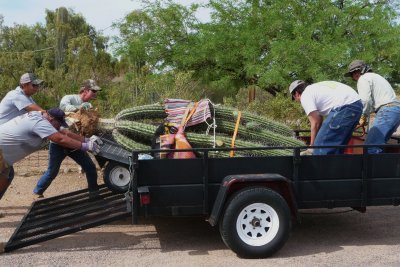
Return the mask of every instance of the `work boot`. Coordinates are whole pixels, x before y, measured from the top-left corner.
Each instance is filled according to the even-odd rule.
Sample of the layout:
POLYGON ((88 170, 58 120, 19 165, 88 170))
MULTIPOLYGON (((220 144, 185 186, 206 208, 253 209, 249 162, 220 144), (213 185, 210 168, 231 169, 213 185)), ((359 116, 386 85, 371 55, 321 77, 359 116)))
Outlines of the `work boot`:
POLYGON ((96 190, 89 190, 89 199, 103 199, 103 198, 100 194, 99 189, 94 189, 96 190))
POLYGON ((39 194, 33 193, 33 199, 34 201, 39 200, 44 198, 44 195, 43 194, 39 194))

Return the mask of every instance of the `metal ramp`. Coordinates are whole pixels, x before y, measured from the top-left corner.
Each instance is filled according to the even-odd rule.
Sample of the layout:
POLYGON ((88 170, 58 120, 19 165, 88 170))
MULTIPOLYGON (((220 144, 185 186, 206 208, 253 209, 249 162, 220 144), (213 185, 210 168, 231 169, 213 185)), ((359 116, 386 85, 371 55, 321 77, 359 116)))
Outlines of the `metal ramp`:
POLYGON ((131 215, 131 211, 127 204, 124 194, 116 194, 109 190, 106 186, 102 185, 97 194, 89 194, 88 190, 81 190, 37 201, 33 203, 28 212, 23 218, 21 222, 5 246, 3 251, 8 252, 17 249, 73 233, 104 224, 127 217, 131 215))

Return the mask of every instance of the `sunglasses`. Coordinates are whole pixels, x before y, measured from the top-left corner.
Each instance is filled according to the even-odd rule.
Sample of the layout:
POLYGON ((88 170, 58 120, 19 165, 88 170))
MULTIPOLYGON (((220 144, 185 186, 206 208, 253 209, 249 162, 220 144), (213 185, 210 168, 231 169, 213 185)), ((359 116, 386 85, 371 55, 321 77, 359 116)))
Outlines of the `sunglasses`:
POLYGON ((92 91, 93 93, 97 93, 97 90, 89 90, 92 91))
POLYGON ((39 87, 39 84, 32 84, 33 87, 39 87))

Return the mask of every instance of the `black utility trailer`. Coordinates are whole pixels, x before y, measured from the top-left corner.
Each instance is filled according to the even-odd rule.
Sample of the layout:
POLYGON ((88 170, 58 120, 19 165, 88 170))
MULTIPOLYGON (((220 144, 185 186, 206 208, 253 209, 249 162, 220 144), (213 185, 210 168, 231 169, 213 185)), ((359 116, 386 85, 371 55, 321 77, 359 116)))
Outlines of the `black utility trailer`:
POLYGON ((208 158, 209 150, 200 150, 204 157, 195 159, 137 161, 137 152, 133 152, 133 167, 134 171, 132 187, 134 208, 133 210, 134 222, 139 215, 161 215, 176 216, 201 215, 213 226, 218 225, 224 243, 241 257, 267 257, 281 248, 288 238, 292 223, 298 219, 297 214, 299 209, 352 207, 357 210, 364 212, 367 206, 400 205, 400 158, 398 153, 393 153, 399 145, 387 146, 393 152, 371 155, 366 153, 318 156, 300 156, 300 148, 264 148, 268 149, 291 149, 294 155, 288 156, 221 158, 208 158))
MULTIPOLYGON (((206 220, 213 226, 219 226, 221 236, 226 245, 241 257, 252 258, 268 257, 281 248, 288 239, 291 227, 298 219, 298 210, 302 209, 351 207, 359 211, 365 212, 367 206, 392 205, 400 205, 400 145, 385 145, 385 154, 371 155, 366 153, 367 146, 352 147, 352 151, 358 150, 357 154, 351 154, 316 156, 301 156, 300 151, 306 147, 277 147, 255 148, 268 150, 285 149, 292 152, 290 156, 244 157, 224 158, 210 157, 212 149, 196 149, 201 157, 193 159, 163 159, 139 160, 139 154, 150 151, 134 151, 125 162, 104 158, 105 166, 111 163, 128 170, 120 176, 124 182, 119 189, 117 182, 113 182, 113 191, 125 191, 125 201, 129 215, 135 224, 140 216, 199 216, 206 220), (130 178, 127 183, 126 174, 130 178)), ((9 250, 13 247, 10 239, 9 250)))

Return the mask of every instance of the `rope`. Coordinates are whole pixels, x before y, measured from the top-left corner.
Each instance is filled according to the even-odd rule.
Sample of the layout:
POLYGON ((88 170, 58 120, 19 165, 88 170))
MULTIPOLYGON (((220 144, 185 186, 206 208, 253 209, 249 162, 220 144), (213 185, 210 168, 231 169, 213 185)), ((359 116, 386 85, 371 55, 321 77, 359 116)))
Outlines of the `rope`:
POLYGON ((213 122, 210 124, 207 122, 206 117, 206 108, 204 111, 204 120, 207 125, 208 126, 206 131, 206 135, 209 135, 209 132, 212 127, 213 131, 213 148, 217 147, 216 146, 216 130, 217 126, 215 116, 215 106, 216 106, 210 99, 206 99, 213 108, 213 114, 212 118, 213 122))

